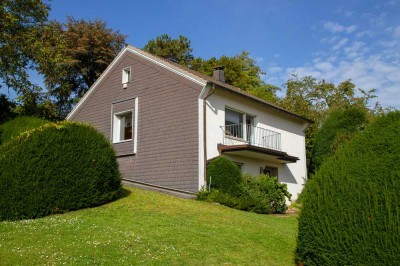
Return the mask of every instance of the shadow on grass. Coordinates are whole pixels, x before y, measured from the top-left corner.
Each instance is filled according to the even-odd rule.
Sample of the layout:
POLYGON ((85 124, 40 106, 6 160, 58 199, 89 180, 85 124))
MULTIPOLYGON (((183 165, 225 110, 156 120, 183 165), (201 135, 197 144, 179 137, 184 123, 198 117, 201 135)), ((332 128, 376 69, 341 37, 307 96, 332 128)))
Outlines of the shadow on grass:
POLYGON ((122 187, 121 188, 121 189, 118 196, 115 199, 115 200, 119 200, 129 196, 132 192, 127 189, 126 189, 122 187))

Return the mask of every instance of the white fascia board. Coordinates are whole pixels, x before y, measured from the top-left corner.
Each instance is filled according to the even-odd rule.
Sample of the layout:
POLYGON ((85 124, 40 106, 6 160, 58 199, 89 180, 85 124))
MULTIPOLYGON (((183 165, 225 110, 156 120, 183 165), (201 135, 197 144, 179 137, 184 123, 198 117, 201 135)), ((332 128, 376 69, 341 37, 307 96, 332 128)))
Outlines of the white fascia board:
POLYGON ((185 71, 169 66, 167 62, 164 62, 160 60, 157 60, 143 53, 138 48, 137 50, 130 46, 127 46, 122 50, 101 75, 91 87, 68 115, 66 119, 70 120, 75 113, 83 103, 88 97, 88 96, 92 94, 97 86, 103 79, 112 68, 126 52, 130 52, 143 58, 168 70, 202 86, 204 86, 208 83, 205 80, 188 75, 185 71))

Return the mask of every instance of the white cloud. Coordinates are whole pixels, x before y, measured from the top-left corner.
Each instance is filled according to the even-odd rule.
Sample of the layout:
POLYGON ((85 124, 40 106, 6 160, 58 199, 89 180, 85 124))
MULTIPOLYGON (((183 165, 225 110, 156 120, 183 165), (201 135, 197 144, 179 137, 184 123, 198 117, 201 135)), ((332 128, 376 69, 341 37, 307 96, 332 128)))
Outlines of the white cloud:
POLYGON ((373 34, 373 32, 369 30, 365 30, 367 31, 363 31, 356 33, 356 37, 359 38, 361 38, 365 36, 367 37, 371 37, 373 34))
POLYGON ((281 67, 275 66, 271 66, 269 67, 268 68, 268 73, 271 74, 275 74, 280 72, 284 69, 281 67))
POLYGON ((393 30, 393 34, 395 38, 400 38, 400 25, 398 26, 393 30))
POLYGON ((333 33, 339 33, 343 32, 347 33, 351 33, 355 31, 357 27, 354 25, 348 26, 344 26, 335 22, 327 21, 329 22, 324 22, 323 27, 333 33))
POLYGON ((387 62, 383 57, 371 55, 373 56, 344 59, 337 61, 333 64, 328 62, 320 62, 310 66, 289 68, 286 69, 286 79, 289 78, 290 74, 298 74, 300 77, 305 76, 312 76, 318 79, 324 79, 330 82, 338 83, 348 79, 351 79, 356 86, 365 90, 373 89, 377 89, 377 101, 381 102, 384 106, 393 106, 400 109, 400 74, 400 65, 387 62))
POLYGON ((346 38, 344 38, 340 40, 337 44, 332 47, 334 49, 332 50, 337 50, 343 47, 348 41, 348 39, 346 38))

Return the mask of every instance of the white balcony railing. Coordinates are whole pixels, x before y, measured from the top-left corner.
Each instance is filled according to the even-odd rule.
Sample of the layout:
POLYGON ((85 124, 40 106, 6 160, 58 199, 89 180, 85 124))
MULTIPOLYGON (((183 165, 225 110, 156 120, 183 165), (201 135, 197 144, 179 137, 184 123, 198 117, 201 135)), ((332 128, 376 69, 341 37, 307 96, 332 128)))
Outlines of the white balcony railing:
POLYGON ((248 144, 260 147, 281 151, 281 134, 273 131, 262 128, 249 124, 232 124, 230 125, 220 126, 223 131, 223 145, 233 145, 248 144))

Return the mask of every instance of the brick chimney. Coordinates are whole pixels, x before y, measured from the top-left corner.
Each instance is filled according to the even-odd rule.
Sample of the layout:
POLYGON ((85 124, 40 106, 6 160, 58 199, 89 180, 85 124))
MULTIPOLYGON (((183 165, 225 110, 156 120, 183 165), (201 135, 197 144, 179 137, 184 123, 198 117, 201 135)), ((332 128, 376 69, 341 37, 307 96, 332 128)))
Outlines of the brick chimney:
POLYGON ((213 78, 223 83, 225 83, 224 67, 222 66, 218 66, 214 68, 213 74, 213 78))

